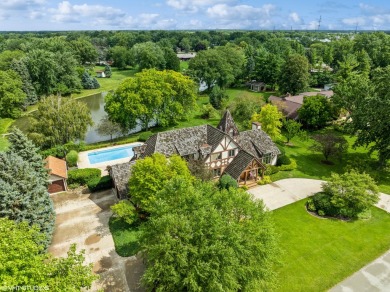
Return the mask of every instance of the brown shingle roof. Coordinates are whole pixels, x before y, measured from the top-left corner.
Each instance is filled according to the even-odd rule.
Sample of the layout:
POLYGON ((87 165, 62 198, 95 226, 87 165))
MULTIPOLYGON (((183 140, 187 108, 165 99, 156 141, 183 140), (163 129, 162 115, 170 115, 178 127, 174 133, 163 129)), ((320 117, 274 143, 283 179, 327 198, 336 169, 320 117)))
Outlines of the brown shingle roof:
POLYGON ((50 170, 50 174, 58 176, 63 178, 67 178, 67 168, 66 161, 57 158, 52 156, 48 156, 45 160, 46 161, 46 165, 45 167, 50 170))
POLYGON ((242 172, 246 169, 253 159, 256 159, 261 166, 265 169, 264 165, 258 159, 247 152, 243 150, 240 150, 233 160, 227 167, 224 171, 224 174, 226 174, 230 175, 233 179, 237 180, 240 176, 242 172))

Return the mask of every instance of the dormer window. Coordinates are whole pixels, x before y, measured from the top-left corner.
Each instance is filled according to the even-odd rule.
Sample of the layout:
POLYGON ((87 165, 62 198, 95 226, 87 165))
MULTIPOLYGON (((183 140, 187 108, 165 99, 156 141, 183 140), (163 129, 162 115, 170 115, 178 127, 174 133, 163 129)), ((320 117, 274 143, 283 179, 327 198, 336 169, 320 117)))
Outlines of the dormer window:
POLYGON ((236 149, 231 149, 230 151, 229 149, 228 156, 230 157, 234 157, 236 153, 236 149))

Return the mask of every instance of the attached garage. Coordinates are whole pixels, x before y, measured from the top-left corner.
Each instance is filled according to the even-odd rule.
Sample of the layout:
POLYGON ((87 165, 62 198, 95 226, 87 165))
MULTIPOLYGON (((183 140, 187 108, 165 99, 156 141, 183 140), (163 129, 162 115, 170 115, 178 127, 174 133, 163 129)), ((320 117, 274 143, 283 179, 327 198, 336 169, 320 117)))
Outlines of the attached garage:
POLYGON ((46 167, 49 171, 49 183, 48 189, 49 193, 56 193, 60 192, 67 191, 67 168, 66 161, 57 158, 52 156, 49 156, 45 159, 46 163, 46 167))

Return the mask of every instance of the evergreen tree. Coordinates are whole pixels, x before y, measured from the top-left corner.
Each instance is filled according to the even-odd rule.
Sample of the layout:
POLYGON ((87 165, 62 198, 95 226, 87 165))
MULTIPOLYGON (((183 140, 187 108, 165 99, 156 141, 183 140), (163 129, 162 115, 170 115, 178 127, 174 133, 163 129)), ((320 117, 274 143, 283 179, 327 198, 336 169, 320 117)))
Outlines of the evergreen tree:
POLYGON ((110 66, 109 65, 105 65, 104 73, 105 73, 106 78, 110 78, 112 75, 112 71, 110 66))
POLYGON ((19 222, 26 221, 31 225, 36 224, 39 228, 41 232, 45 234, 45 238, 41 241, 46 249, 50 243, 55 221, 55 214, 53 204, 50 198, 46 187, 35 170, 30 164, 17 154, 13 152, 0 152, 0 217, 7 217, 12 220, 19 222))
POLYGON ((44 162, 42 156, 38 153, 39 149, 33 144, 31 140, 28 139, 26 135, 24 135, 22 131, 15 127, 12 132, 8 137, 8 141, 11 143, 8 149, 8 153, 12 152, 16 154, 20 157, 25 161, 27 161, 30 165, 35 171, 38 177, 42 179, 42 184, 46 186, 48 185, 48 173, 45 167, 44 162))
POLYGON ((82 76, 82 85, 84 89, 95 89, 100 88, 100 84, 98 82, 96 78, 91 77, 89 73, 86 71, 85 70, 82 76))

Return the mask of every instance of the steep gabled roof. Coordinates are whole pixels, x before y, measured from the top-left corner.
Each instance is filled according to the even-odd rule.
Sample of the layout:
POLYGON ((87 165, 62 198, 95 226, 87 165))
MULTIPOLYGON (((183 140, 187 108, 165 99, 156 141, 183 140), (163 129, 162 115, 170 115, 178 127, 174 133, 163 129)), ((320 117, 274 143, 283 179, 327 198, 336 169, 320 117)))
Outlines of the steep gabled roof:
POLYGON ((223 173, 226 174, 230 175, 233 179, 237 180, 243 172, 253 160, 254 159, 256 159, 259 164, 265 168, 263 164, 255 157, 249 153, 241 149, 232 161, 227 167, 224 171, 223 173))
POLYGON ((128 182, 131 174, 132 166, 133 166, 135 162, 131 161, 132 162, 128 162, 120 164, 113 165, 108 167, 109 173, 113 180, 114 184, 117 188, 118 192, 120 198, 126 198, 129 192, 128 189, 128 182))
POLYGON ((281 152, 269 136, 263 131, 259 129, 254 130, 250 130, 241 132, 237 139, 238 144, 242 147, 242 149, 254 156, 260 158, 266 154, 280 154, 281 152))
POLYGON ((66 178, 68 177, 67 172, 67 168, 66 161, 55 157, 53 156, 49 156, 44 160, 46 161, 46 165, 45 167, 50 170, 49 174, 51 175, 55 175, 59 177, 66 178))
POLYGON ((226 110, 220 122, 217 127, 217 128, 227 134, 229 134, 231 133, 231 129, 233 129, 233 133, 232 136, 236 136, 239 135, 239 131, 229 110, 226 110))

